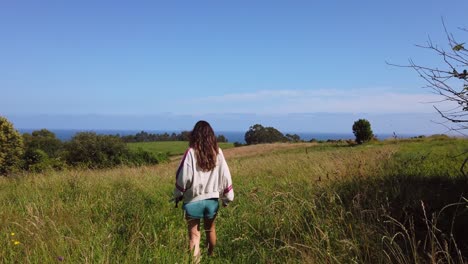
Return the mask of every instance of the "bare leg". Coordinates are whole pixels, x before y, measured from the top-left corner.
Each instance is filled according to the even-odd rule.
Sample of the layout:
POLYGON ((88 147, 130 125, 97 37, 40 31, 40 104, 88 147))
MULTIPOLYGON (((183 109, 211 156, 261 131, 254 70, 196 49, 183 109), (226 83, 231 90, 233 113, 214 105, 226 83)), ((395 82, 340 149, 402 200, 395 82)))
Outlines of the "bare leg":
POLYGON ((188 229, 189 237, 189 248, 192 253, 193 251, 193 255, 196 259, 200 257, 200 246, 199 248, 200 242, 200 219, 193 219, 187 218, 188 229))
POLYGON ((216 239, 215 220, 216 216, 212 219, 204 219, 204 227, 206 235, 208 247, 208 255, 211 256, 213 255, 213 251, 216 244, 216 239))

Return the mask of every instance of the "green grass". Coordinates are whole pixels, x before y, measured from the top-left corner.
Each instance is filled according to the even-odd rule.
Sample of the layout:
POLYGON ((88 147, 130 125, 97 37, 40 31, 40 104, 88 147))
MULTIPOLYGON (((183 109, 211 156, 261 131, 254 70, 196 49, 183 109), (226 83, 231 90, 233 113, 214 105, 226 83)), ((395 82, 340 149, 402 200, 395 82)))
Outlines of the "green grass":
MULTIPOLYGON (((155 153, 167 153, 171 156, 176 155, 182 155, 186 150, 188 146, 188 142, 184 141, 160 141, 158 142, 146 142, 128 143, 129 148, 132 150, 136 150, 140 148, 147 151, 155 153)), ((232 143, 219 143, 219 148, 226 149, 234 147, 232 143)))
MULTIPOLYGON (((228 159, 234 183, 235 200, 229 207, 220 209, 217 221, 218 244, 213 259, 203 255, 202 263, 424 263, 428 262, 461 263, 457 250, 466 258, 468 251, 468 239, 464 226, 468 219, 468 201, 462 199, 468 189, 468 180, 460 176, 459 167, 464 157, 457 154, 468 150, 468 141, 451 139, 426 139, 420 140, 390 141, 352 147, 342 145, 324 144, 273 151, 253 156, 240 156, 228 159)), ((15 178, 0 178, 0 263, 54 263, 59 256, 69 263, 189 263, 186 228, 181 209, 168 202, 172 192, 177 161, 149 167, 67 171, 27 175, 15 178)))

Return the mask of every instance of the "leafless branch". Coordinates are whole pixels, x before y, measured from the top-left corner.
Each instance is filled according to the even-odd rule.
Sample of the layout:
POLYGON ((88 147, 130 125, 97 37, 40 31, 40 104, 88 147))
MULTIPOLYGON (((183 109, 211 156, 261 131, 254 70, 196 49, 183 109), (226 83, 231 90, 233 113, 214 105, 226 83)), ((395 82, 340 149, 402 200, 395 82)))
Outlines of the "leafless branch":
POLYGON ((468 160, 468 156, 467 156, 464 161, 460 169, 460 171, 464 177, 467 177, 467 174, 465 172, 465 168, 464 170, 466 163, 467 165, 468 160))
POLYGON ((434 107, 439 114, 444 118, 454 123, 459 123, 468 122, 468 120, 458 119, 454 119, 446 115, 445 112, 440 111, 435 105, 434 107))
MULTIPOLYGON (((429 36, 427 42, 423 45, 415 45, 420 48, 425 49, 440 58, 443 66, 434 67, 418 64, 411 59, 407 65, 402 65, 386 62, 387 65, 404 68, 412 68, 427 84, 422 88, 429 88, 433 94, 440 96, 440 100, 431 102, 437 112, 445 121, 440 123, 450 131, 465 135, 464 131, 468 131, 468 50, 464 47, 465 43, 457 41, 454 35, 448 29, 443 18, 442 23, 446 39, 446 48, 438 46, 429 36), (444 107, 438 107, 442 102, 444 107), (447 109, 449 105, 452 105, 447 109)), ((468 32, 467 28, 458 28, 463 33, 468 32)), ((468 162, 465 161, 464 166, 468 162)))

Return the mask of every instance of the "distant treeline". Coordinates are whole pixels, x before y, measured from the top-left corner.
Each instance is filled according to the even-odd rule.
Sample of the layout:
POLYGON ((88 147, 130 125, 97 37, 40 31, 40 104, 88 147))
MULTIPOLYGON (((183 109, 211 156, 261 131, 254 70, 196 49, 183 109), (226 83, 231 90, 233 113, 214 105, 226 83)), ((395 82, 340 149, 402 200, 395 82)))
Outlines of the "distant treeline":
POLYGON ((135 151, 131 151, 123 140, 119 136, 113 135, 100 135, 93 132, 80 132, 75 134, 70 141, 63 142, 57 138, 53 132, 43 129, 31 132, 22 135, 23 149, 22 161, 19 167, 24 170, 37 172, 49 169, 58 169, 79 167, 80 168, 108 168, 123 165, 142 165, 157 164, 168 159, 167 154, 163 153, 153 153, 145 150, 139 149, 135 151))
MULTIPOLYGON (((245 134, 244 138, 247 145, 268 143, 281 142, 291 142, 289 143, 305 142, 299 135, 295 134, 284 134, 275 128, 273 127, 265 127, 260 124, 255 124, 249 128, 249 130, 245 134)), ((376 138, 373 134, 370 123, 364 119, 360 119, 354 123, 352 128, 354 133, 356 137, 356 141, 349 140, 345 141, 349 144, 355 144, 353 143, 361 144, 365 142, 372 140, 376 140, 376 138)), ((344 140, 330 140, 330 139, 326 142, 344 142, 344 140)), ((324 142, 312 138, 309 142, 324 142)), ((237 146, 243 146, 239 142, 235 142, 234 145, 237 146)))
MULTIPOLYGON (((156 164, 168 159, 168 153, 151 152, 143 149, 130 150, 127 143, 138 142, 173 141, 190 141, 190 131, 183 131, 179 133, 170 133, 155 134, 142 131, 134 135, 121 136, 117 135, 100 135, 93 132, 80 132, 75 134, 70 141, 63 142, 52 132, 46 129, 42 129, 21 135, 6 118, 0 116, 0 175, 7 175, 20 170, 38 172, 50 169, 79 168, 108 168, 121 165, 135 165, 156 164)), ((245 134, 245 141, 247 145, 279 142, 305 142, 296 134, 284 134, 272 127, 265 127, 260 124, 254 124, 245 134)), ((363 118, 354 123, 353 132, 356 137, 355 141, 350 140, 346 141, 349 145, 359 144, 376 139, 372 132, 369 122, 363 118)), ((223 135, 217 135, 217 142, 228 142, 227 138, 223 135)), ((234 146, 240 146, 245 145, 234 141, 234 146)), ((344 142, 344 141, 329 140, 326 142, 344 142)), ((321 142, 313 139, 308 142, 321 142)))
MULTIPOLYGON (((87 168, 91 169, 104 168, 109 168, 117 166, 134 166, 156 164, 169 160, 168 153, 153 152, 143 149, 131 150, 127 143, 134 142, 169 141, 189 141, 191 132, 171 133, 153 134, 142 131, 134 135, 121 136, 117 135, 103 135, 92 132, 78 132, 68 141, 62 141, 52 132, 46 129, 37 130, 30 133, 20 134, 6 118, 0 116, 0 175, 9 175, 21 171, 41 172, 52 169, 57 170, 73 168, 87 168)), ((217 135, 218 142, 228 142, 227 138, 223 135, 217 135)))
MULTIPOLYGON (((139 132, 134 135, 129 135, 121 136, 121 138, 124 142, 128 143, 139 142, 143 142, 166 141, 189 141, 190 139, 190 131, 183 131, 177 134, 178 133, 170 133, 172 134, 166 133, 159 134, 155 133, 150 133, 143 131, 139 132)), ((220 142, 228 142, 228 139, 223 135, 218 135, 217 137, 217 141, 220 142)))
POLYGON ((168 154, 151 152, 143 149, 131 150, 121 137, 116 135, 100 135, 93 132, 83 132, 77 133, 68 141, 64 142, 57 138, 54 133, 46 129, 37 130, 30 133, 20 134, 6 118, 0 116, 0 175, 9 175, 21 171, 41 172, 52 169, 57 170, 73 168, 109 168, 122 165, 129 166, 135 166, 152 164, 156 164, 168 160, 168 154))

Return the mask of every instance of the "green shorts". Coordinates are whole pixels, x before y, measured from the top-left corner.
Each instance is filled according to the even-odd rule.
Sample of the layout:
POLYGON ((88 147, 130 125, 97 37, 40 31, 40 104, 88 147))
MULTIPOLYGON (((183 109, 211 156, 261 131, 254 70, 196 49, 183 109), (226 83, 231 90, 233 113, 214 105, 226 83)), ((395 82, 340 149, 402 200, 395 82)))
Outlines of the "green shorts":
POLYGON ((213 199, 209 199, 192 202, 183 205, 183 208, 187 217, 190 218, 195 219, 199 219, 203 218, 208 219, 213 219, 216 215, 219 208, 218 198, 211 198, 213 199))

